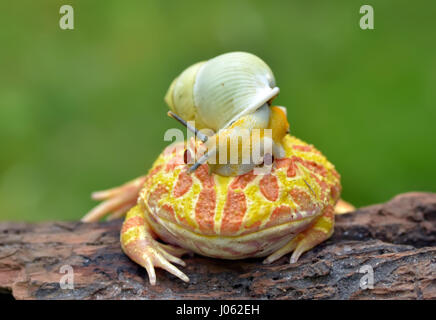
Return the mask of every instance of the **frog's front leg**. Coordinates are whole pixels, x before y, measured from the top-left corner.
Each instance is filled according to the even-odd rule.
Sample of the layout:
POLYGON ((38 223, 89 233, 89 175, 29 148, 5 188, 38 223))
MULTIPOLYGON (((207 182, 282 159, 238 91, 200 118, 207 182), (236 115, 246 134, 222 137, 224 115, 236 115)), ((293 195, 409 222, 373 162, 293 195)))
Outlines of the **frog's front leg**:
POLYGON ((333 206, 329 205, 324 210, 323 214, 317 218, 313 224, 306 230, 299 234, 284 246, 273 253, 264 260, 265 265, 266 264, 273 262, 285 255, 293 251, 293 253, 290 259, 290 263, 295 263, 303 253, 311 249, 322 242, 328 239, 332 235, 334 228, 335 211, 333 206))
POLYGON ((149 225, 146 220, 143 212, 139 206, 134 206, 127 214, 121 230, 121 243, 123 251, 135 262, 146 268, 149 278, 150 284, 155 286, 156 278, 154 267, 162 268, 186 282, 189 282, 189 278, 182 272, 170 263, 176 263, 185 267, 185 263, 177 257, 188 252, 184 249, 162 244, 156 241, 153 237, 153 233, 149 225))

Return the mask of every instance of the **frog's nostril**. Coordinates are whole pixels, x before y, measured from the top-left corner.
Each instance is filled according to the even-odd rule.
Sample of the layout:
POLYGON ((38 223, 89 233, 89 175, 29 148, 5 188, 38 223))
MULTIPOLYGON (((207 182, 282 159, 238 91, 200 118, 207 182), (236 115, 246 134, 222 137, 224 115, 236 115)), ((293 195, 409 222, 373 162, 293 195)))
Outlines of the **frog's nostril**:
POLYGON ((187 149, 185 149, 184 154, 184 163, 187 164, 192 163, 192 161, 191 152, 187 149))

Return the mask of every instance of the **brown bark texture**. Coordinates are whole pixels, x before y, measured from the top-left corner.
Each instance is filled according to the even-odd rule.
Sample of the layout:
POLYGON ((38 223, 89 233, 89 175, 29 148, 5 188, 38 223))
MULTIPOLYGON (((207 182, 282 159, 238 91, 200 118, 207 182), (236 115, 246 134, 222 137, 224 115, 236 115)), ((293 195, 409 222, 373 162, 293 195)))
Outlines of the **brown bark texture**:
POLYGON ((289 265, 289 254, 269 266, 262 264, 262 259, 251 259, 230 261, 207 258, 196 255, 183 257, 188 266, 180 268, 190 277, 190 283, 185 283, 161 269, 157 269, 157 286, 149 286, 146 271, 123 254, 118 241, 122 220, 86 224, 78 222, 15 223, 11 222, 0 223, 0 298, 14 299, 436 299, 436 193, 423 193, 413 192, 399 195, 386 203, 361 208, 352 213, 337 216, 335 231, 332 238, 303 255, 297 264, 289 265), (72 266, 74 289, 62 288, 61 281, 67 274, 68 266, 72 266), (371 275, 374 280, 371 289, 371 275))

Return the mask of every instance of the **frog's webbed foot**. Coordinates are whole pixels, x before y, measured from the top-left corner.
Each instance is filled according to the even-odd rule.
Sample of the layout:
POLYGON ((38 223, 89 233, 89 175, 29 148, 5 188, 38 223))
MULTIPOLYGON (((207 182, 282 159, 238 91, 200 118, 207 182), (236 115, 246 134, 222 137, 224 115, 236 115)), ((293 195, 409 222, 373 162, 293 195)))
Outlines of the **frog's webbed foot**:
POLYGON ((313 225, 299 234, 278 250, 274 252, 263 261, 264 264, 272 263, 288 253, 294 251, 290 259, 290 263, 296 263, 302 254, 329 238, 332 235, 334 227, 334 207, 330 205, 324 209, 324 212, 321 216, 317 218, 313 225))
POLYGON ((146 176, 141 176, 118 187, 106 190, 94 192, 92 194, 91 199, 103 201, 86 214, 81 220, 84 222, 94 222, 109 214, 108 220, 110 220, 122 217, 126 212, 136 204, 139 193, 145 182, 146 176))
POLYGON ((131 259, 146 269, 149 279, 151 285, 155 285, 156 281, 155 267, 161 268, 176 276, 185 282, 189 282, 189 278, 171 263, 175 263, 184 266, 186 265, 179 257, 189 251, 169 245, 163 244, 153 239, 152 232, 147 222, 144 217, 144 214, 137 205, 128 212, 121 231, 121 242, 123 250, 131 259))

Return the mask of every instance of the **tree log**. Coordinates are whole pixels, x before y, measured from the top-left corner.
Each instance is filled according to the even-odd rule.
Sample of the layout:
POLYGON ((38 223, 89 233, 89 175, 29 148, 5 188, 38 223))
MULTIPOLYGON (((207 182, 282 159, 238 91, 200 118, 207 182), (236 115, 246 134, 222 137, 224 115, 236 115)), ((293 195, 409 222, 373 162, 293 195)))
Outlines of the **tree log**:
POLYGON ((118 240, 122 220, 86 224, 78 222, 16 223, 10 222, 0 223, 0 298, 31 299, 436 299, 436 193, 406 193, 396 197, 387 203, 361 208, 352 213, 337 216, 335 232, 332 238, 302 256, 297 264, 289 265, 289 255, 270 265, 262 265, 262 258, 231 261, 206 258, 197 255, 184 257, 187 266, 182 269, 192 281, 185 283, 161 269, 157 269, 157 286, 150 286, 145 270, 130 260, 122 251, 118 240), (66 265, 71 266, 74 274, 74 289, 61 288, 60 281, 67 274, 61 273, 61 268, 66 265), (375 280, 371 289, 371 273, 375 280))

